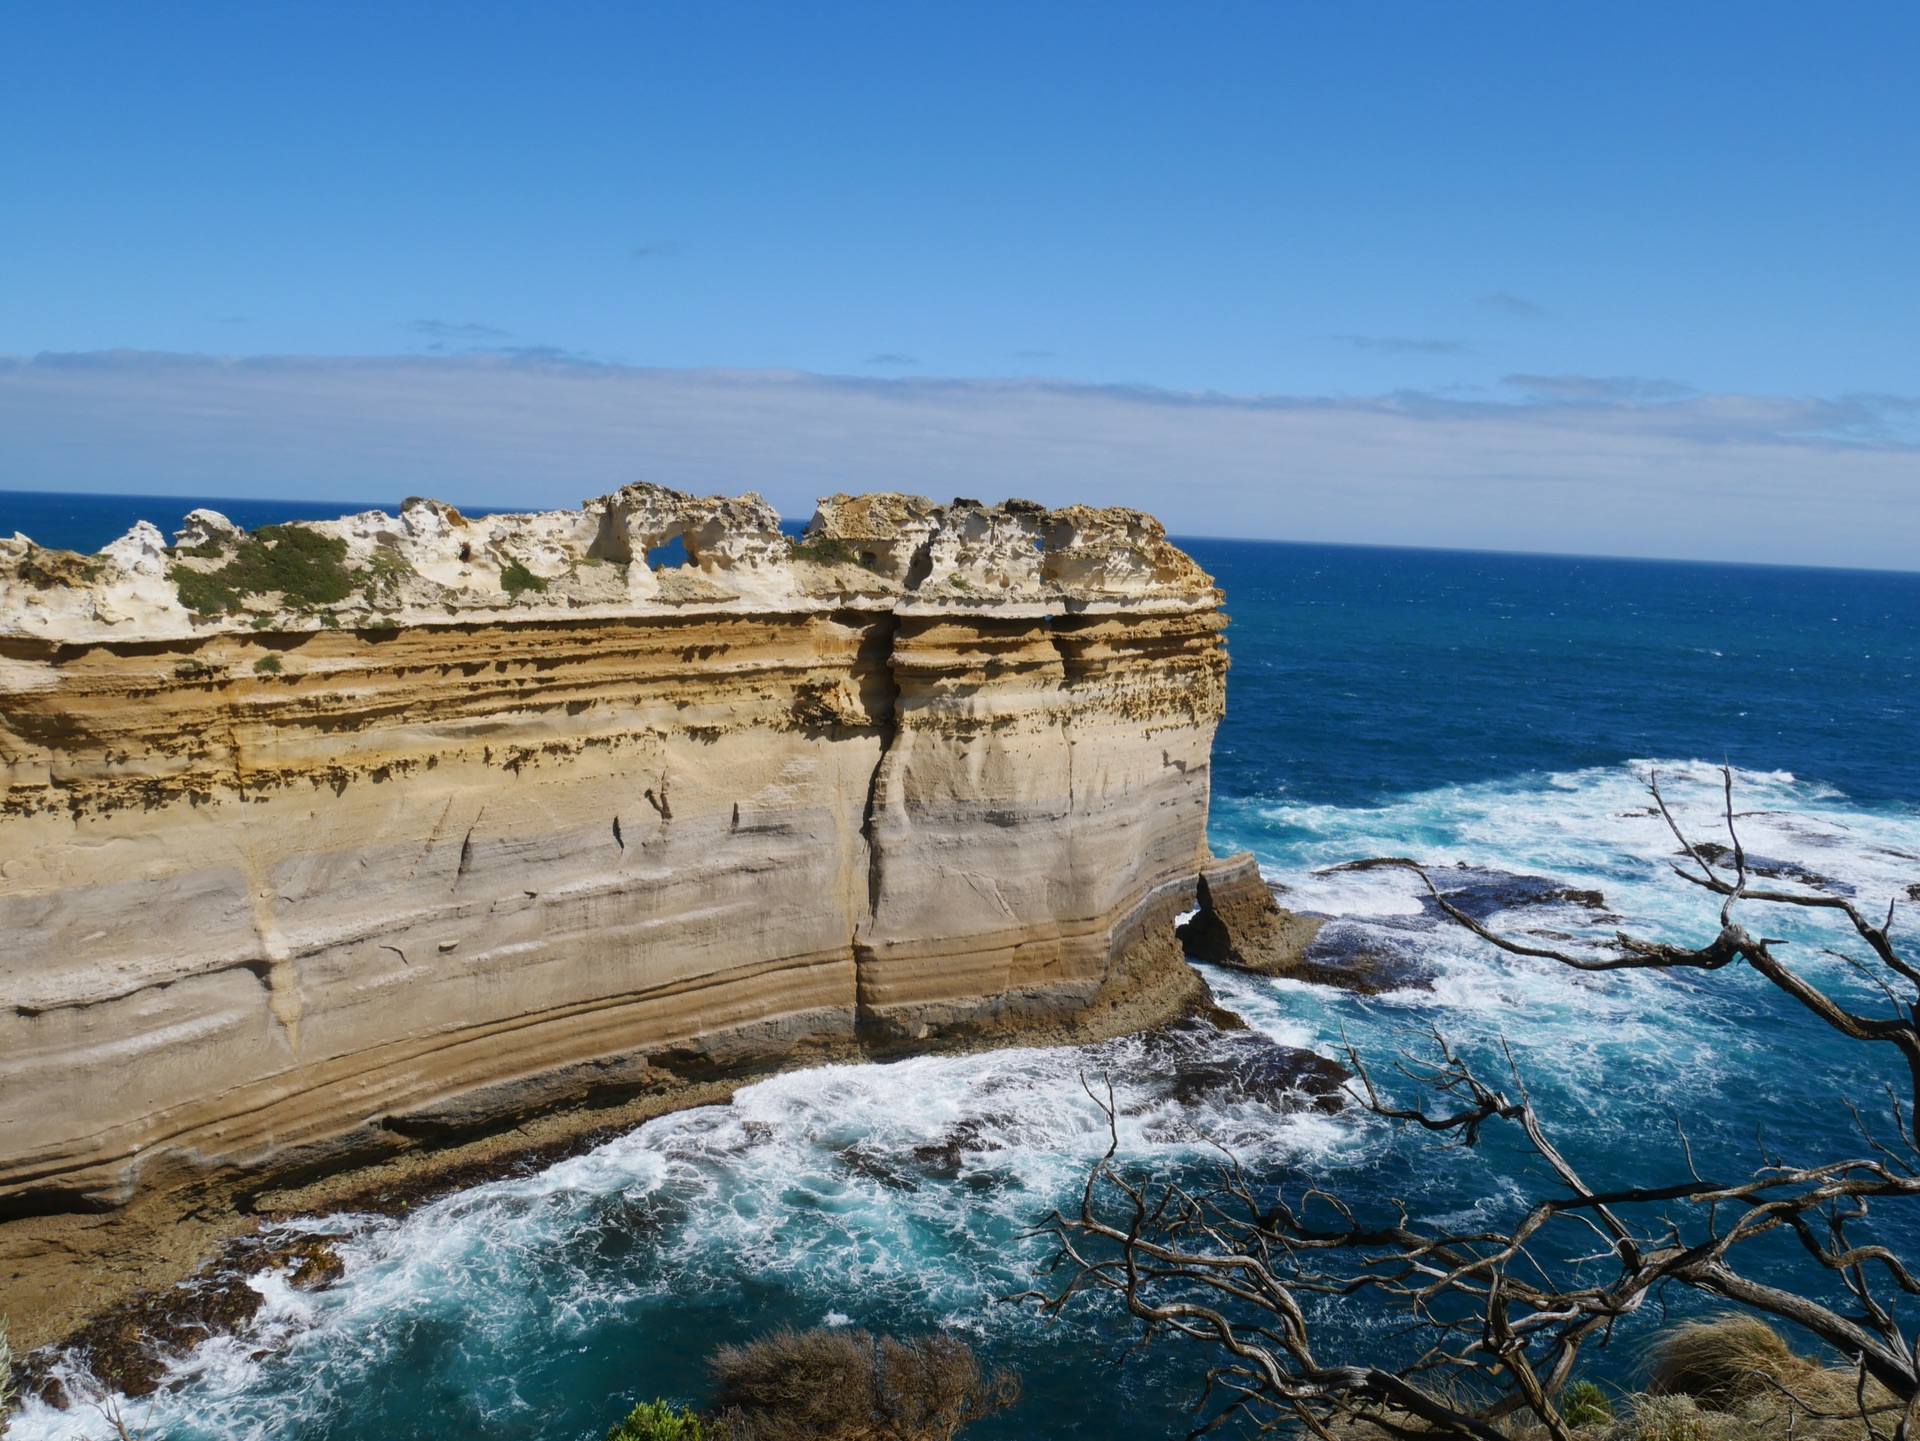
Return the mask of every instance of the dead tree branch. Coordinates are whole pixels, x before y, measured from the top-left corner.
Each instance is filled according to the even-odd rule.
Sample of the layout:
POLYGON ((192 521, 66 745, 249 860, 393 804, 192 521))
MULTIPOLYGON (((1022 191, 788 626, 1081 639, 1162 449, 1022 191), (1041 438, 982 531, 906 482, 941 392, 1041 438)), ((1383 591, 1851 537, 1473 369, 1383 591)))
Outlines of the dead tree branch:
POLYGON ((1618 934, 1583 951, 1516 942, 1455 907, 1419 863, 1405 860, 1446 916, 1500 950, 1589 972, 1626 969, 1720 969, 1741 961, 1843 1037, 1893 1046, 1907 1064, 1907 1094, 1890 1093, 1897 1144, 1874 1139, 1854 1108, 1864 1154, 1799 1166, 1771 1156, 1745 1177, 1701 1176, 1687 1151, 1687 1178, 1654 1184, 1596 1188, 1551 1140, 1509 1054, 1505 1087, 1488 1082, 1435 1030, 1396 1065, 1435 1105, 1395 1103, 1350 1045, 1354 1100, 1373 1115, 1473 1148, 1491 1125, 1512 1127, 1554 1183, 1512 1226, 1477 1229, 1418 1223, 1398 1201, 1372 1216, 1338 1195, 1311 1187, 1293 1198, 1247 1175, 1230 1156, 1202 1190, 1131 1175, 1121 1162, 1113 1092, 1095 1098, 1107 1113, 1111 1141, 1071 1212, 1054 1211, 1036 1229, 1054 1243, 1047 1285, 1026 1297, 1056 1313, 1087 1292, 1116 1296, 1152 1338, 1170 1334, 1209 1344, 1222 1357, 1209 1374, 1208 1395, 1228 1398, 1200 1430, 1237 1418, 1296 1421, 1323 1438, 1335 1421, 1358 1418, 1391 1435, 1496 1439, 1503 1416, 1530 1415, 1556 1441, 1571 1439, 1554 1401, 1587 1343, 1604 1340, 1668 1286, 1682 1286, 1795 1325, 1849 1359, 1867 1382, 1884 1389, 1901 1413, 1894 1441, 1911 1441, 1909 1419, 1920 1413, 1920 1357, 1899 1319, 1900 1302, 1920 1295, 1920 1276, 1886 1245, 1856 1237, 1872 1205, 1920 1197, 1920 1158, 1910 1117, 1920 1110, 1920 967, 1895 951, 1891 912, 1877 925, 1849 899, 1819 891, 1755 890, 1737 827, 1730 770, 1723 785, 1730 879, 1683 832, 1653 776, 1648 789, 1691 865, 1674 864, 1676 875, 1723 898, 1717 935, 1698 948, 1618 934), (1758 905, 1838 912, 1875 957, 1872 975, 1894 1014, 1859 1015, 1778 955, 1786 941, 1754 935, 1736 920, 1737 907, 1758 905), (1313 1339, 1315 1308, 1328 1302, 1372 1302, 1404 1318, 1415 1349, 1386 1364, 1356 1364, 1324 1355, 1313 1339), (1795 1242, 1822 1282, 1791 1291, 1742 1269, 1739 1249, 1769 1234, 1795 1242))

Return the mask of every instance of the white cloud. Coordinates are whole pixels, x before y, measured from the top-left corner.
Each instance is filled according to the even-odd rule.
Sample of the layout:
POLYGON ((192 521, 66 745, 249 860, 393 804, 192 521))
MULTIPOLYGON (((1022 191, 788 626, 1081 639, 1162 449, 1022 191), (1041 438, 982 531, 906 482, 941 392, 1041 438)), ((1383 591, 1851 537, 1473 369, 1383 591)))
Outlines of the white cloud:
POLYGON ((1140 506, 1161 516, 1174 533, 1920 569, 1920 455, 1887 420, 1913 401, 1811 401, 1727 394, 1652 400, 1610 380, 1585 388, 1558 377, 1559 393, 1515 404, 1406 395, 1370 399, 1248 398, 1036 381, 834 378, 787 371, 656 370, 504 357, 234 360, 117 353, 0 361, 0 488, 395 501, 415 492, 493 508, 572 504, 637 477, 704 492, 762 491, 787 515, 805 516, 820 493, 882 489, 1140 506))

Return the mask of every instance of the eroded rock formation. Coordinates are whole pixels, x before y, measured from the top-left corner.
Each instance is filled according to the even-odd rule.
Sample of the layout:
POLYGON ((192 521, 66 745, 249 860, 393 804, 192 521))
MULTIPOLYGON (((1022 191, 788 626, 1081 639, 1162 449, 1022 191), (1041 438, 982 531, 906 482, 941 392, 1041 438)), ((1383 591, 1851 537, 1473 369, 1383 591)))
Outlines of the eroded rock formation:
POLYGON ((1172 934, 1204 861, 1210 740, 1223 703, 1222 619, 1210 580, 1139 512, 834 495, 796 543, 759 497, 703 499, 638 484, 569 511, 470 518, 437 502, 246 534, 209 510, 190 514, 171 546, 147 523, 90 558, 0 540, 0 1216, 70 1213, 222 1177, 275 1185, 538 1114, 817 1055, 858 1055, 1031 1028, 1142 1024, 1180 1005, 1198 987, 1172 934), (678 538, 686 564, 655 569, 648 556, 678 538))
POLYGON ((1197 877, 1195 913, 1176 928, 1186 954, 1205 962, 1276 975, 1297 975, 1306 951, 1325 923, 1321 917, 1296 915, 1279 905, 1250 853, 1241 854, 1203 864, 1197 877))

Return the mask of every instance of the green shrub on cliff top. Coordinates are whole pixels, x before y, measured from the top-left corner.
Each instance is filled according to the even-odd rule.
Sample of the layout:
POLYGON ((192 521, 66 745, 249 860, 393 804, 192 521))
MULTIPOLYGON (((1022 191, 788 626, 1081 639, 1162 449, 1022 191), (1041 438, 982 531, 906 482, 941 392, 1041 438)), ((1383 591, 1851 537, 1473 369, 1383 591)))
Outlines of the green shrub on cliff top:
POLYGON ((544 592, 548 589, 548 581, 532 573, 519 559, 511 559, 501 571, 501 587, 509 596, 517 596, 525 591, 544 592))
POLYGON ((348 598, 353 582, 345 564, 346 541, 296 524, 268 525, 245 536, 224 565, 207 573, 176 563, 169 572, 184 605, 196 614, 209 615, 238 611, 246 595, 279 592, 286 607, 308 607, 335 603, 348 598))
POLYGON ((798 540, 789 538, 789 550, 793 559, 824 565, 853 564, 856 558, 850 546, 841 539, 829 537, 819 537, 812 540, 798 540))
POLYGON ((688 1407, 675 1408, 660 1399, 638 1405, 618 1424, 607 1433, 606 1441, 728 1441, 728 1429, 717 1423, 704 1420, 688 1407))
POLYGON ((412 566, 393 550, 377 547, 368 558, 367 568, 360 576, 363 595, 370 608, 384 599, 398 597, 402 581, 416 577, 417 573, 412 566))

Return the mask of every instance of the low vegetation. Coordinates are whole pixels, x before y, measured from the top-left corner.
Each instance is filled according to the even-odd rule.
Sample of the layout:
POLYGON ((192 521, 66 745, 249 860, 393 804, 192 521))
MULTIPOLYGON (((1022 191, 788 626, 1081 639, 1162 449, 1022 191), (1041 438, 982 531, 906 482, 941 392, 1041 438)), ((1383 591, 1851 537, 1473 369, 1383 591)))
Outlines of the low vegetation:
MULTIPOLYGON (((278 593, 284 606, 300 608, 334 604, 350 596, 355 580, 346 565, 346 541, 296 524, 268 525, 243 537, 222 566, 207 572, 177 562, 168 570, 184 605, 198 615, 230 614, 243 608, 245 596, 278 593)), ((205 559, 221 553, 205 545, 178 553, 205 559)))
POLYGON ((605 1441, 730 1441, 730 1429, 724 1422, 705 1419, 690 1408, 672 1406, 663 1401, 656 1400, 638 1405, 618 1424, 608 1432, 605 1441))
POLYGON ((30 546, 25 555, 15 562, 14 570, 19 579, 41 590, 89 584, 98 578, 104 569, 103 561, 64 550, 30 546))
POLYGON ((821 565, 852 564, 856 562, 855 554, 845 541, 830 537, 820 537, 810 540, 789 540, 791 558, 796 560, 821 565))
POLYGON ((359 574, 361 592, 369 608, 397 599, 402 581, 417 576, 413 567, 396 552, 385 548, 377 548, 372 552, 365 570, 359 574))
MULTIPOLYGON (((1562 1424, 1577 1441, 1895 1441, 1902 1406, 1853 1366, 1826 1366, 1794 1352, 1779 1333, 1751 1313, 1729 1312, 1710 1319, 1687 1323, 1663 1334, 1650 1347, 1643 1389, 1610 1395, 1590 1379, 1571 1383, 1556 1398, 1562 1424)), ((1446 1430, 1394 1407, 1384 1407, 1335 1424, 1328 1434, 1346 1441, 1395 1441, 1440 1437, 1446 1430)), ((1549 1441, 1549 1428, 1521 1412, 1492 1423, 1491 1436, 1517 1441, 1549 1441)))
MULTIPOLYGON (((1562 1418, 1585 1441, 1880 1441, 1897 1432, 1902 1406, 1856 1367, 1826 1366, 1794 1352, 1776 1330, 1752 1314, 1731 1312, 1684 1325, 1662 1335, 1651 1349, 1651 1370, 1644 1390, 1612 1399, 1588 1380, 1567 1387, 1559 1399, 1562 1418)), ((1516 1441, 1534 1441, 1548 1434, 1543 1426, 1516 1426, 1510 1430, 1516 1441)))
POLYGON ((531 591, 537 593, 545 592, 548 588, 548 581, 532 573, 519 559, 511 559, 501 571, 501 586, 506 593, 512 596, 531 591))
POLYGON ((1561 1411, 1568 1425, 1577 1429, 1608 1424, 1614 1415, 1614 1408, 1601 1387, 1589 1380, 1581 1380, 1570 1385, 1560 1399, 1561 1411))
POLYGON ((1013 1402, 1018 1396, 1018 1379, 1008 1370, 985 1371, 966 1343, 938 1333, 905 1340, 854 1329, 778 1330, 744 1345, 721 1347, 708 1362, 715 1388, 713 1409, 705 1415, 658 1400, 639 1405, 608 1433, 606 1441, 950 1441, 972 1422, 1013 1402))

